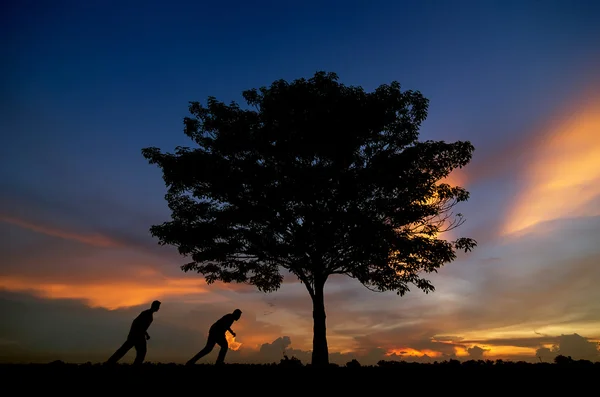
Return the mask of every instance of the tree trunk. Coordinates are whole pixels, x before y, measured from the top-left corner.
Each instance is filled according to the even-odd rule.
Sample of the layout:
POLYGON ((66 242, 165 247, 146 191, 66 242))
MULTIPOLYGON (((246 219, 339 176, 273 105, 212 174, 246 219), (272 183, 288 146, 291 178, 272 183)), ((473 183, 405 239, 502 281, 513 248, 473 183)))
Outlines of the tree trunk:
POLYGON ((326 334, 326 317, 324 301, 324 283, 315 283, 314 294, 312 298, 313 304, 313 318, 314 322, 313 333, 313 340, 312 363, 313 366, 326 366, 329 364, 327 339, 326 334))

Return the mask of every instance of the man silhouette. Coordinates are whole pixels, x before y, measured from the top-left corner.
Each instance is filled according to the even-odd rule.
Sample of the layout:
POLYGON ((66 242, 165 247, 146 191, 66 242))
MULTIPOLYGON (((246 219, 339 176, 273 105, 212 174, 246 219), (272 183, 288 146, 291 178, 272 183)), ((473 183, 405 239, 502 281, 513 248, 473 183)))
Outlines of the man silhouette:
POLYGON ((114 364, 120 360, 133 346, 136 351, 136 356, 133 364, 136 365, 142 364, 145 358, 147 350, 147 345, 146 341, 150 339, 150 337, 147 331, 153 320, 153 314, 159 310, 161 302, 157 300, 152 302, 150 309, 141 312, 133 321, 127 339, 119 349, 107 360, 106 364, 114 364))
POLYGON ((204 348, 186 363, 186 365, 193 365, 201 358, 211 352, 216 344, 220 345, 220 349, 216 363, 217 364, 223 364, 225 356, 228 350, 228 343, 226 339, 226 332, 229 331, 235 338, 236 334, 231 329, 233 322, 239 320, 242 313, 240 309, 235 309, 233 312, 225 315, 218 320, 210 327, 207 342, 204 348))

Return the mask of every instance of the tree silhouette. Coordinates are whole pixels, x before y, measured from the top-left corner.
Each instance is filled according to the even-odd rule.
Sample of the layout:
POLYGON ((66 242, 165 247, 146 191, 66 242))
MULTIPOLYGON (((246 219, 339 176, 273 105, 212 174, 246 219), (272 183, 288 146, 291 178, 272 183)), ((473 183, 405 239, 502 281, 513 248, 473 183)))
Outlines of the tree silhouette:
POLYGON ((470 142, 418 141, 420 125, 427 115, 428 101, 419 91, 402 91, 399 83, 383 84, 372 92, 339 83, 336 73, 317 72, 309 79, 279 80, 266 87, 244 91, 243 96, 248 105, 245 109, 233 101, 228 105, 209 96, 206 107, 195 101, 188 106, 191 117, 184 117, 184 132, 198 147, 177 147, 174 153, 164 153, 154 147, 142 149, 144 158, 161 168, 168 191, 165 197, 172 212, 172 220, 151 227, 151 234, 159 239, 159 244, 176 246, 180 254, 192 259, 181 270, 202 273, 209 284, 215 281, 249 283, 266 293, 278 290, 283 279, 281 269, 287 269, 305 285, 312 300, 314 327, 312 365, 328 365, 324 287, 329 275, 342 274, 355 278, 368 288, 380 291, 392 290, 403 296, 411 284, 426 292, 433 291, 435 287, 420 274, 433 272, 455 259, 457 250, 471 250, 477 243, 468 237, 446 242, 438 234, 462 224, 462 215, 450 212, 456 203, 467 200, 470 194, 463 188, 440 183, 453 169, 465 166, 470 160, 474 149, 470 142))

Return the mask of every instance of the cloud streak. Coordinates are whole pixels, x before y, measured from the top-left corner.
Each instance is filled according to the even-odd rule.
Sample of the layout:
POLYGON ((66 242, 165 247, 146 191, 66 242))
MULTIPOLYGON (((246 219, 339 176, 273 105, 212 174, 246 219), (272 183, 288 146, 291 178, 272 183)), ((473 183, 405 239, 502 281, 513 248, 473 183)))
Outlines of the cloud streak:
POLYGON ((84 281, 76 283, 54 282, 39 281, 29 278, 0 276, 0 289, 16 292, 29 292, 36 296, 51 299, 75 299, 84 301, 92 308, 100 307, 112 310, 127 307, 137 306, 156 299, 172 298, 176 297, 180 298, 185 296, 205 294, 209 291, 201 278, 158 279, 154 281, 143 280, 138 282, 129 280, 104 282, 84 281))
POLYGON ((577 103, 574 111, 570 109, 562 116, 562 120, 552 120, 546 134, 541 137, 537 147, 532 148, 531 161, 524 174, 523 189, 511 211, 502 232, 508 234, 516 233, 541 222, 568 217, 600 215, 600 207, 590 204, 600 196, 600 111, 600 99, 588 98, 582 103, 577 103))
POLYGON ((122 245, 120 242, 105 235, 95 233, 93 234, 79 234, 44 225, 38 224, 18 218, 5 215, 0 215, 0 221, 14 225, 32 231, 50 236, 72 241, 96 247, 108 248, 121 247, 122 245))

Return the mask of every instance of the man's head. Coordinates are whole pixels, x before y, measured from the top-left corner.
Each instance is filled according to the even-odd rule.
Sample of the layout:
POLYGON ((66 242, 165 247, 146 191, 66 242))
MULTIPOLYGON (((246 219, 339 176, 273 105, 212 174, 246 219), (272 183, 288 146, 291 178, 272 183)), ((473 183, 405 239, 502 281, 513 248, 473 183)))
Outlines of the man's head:
POLYGON ((151 309, 155 312, 157 312, 160 308, 161 302, 157 300, 154 300, 151 305, 151 309))
POLYGON ((241 317, 242 311, 239 309, 235 309, 232 314, 233 314, 234 317, 236 321, 241 317))

